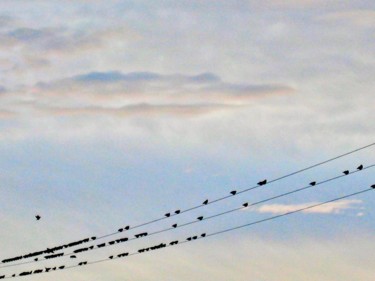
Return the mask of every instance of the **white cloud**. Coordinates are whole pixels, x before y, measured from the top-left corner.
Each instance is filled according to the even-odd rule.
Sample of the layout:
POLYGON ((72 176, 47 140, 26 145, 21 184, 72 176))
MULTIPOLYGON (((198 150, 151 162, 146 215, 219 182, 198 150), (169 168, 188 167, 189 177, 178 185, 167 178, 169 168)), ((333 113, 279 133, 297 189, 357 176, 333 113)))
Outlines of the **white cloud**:
MULTIPOLYGON (((348 209, 358 209, 357 205, 362 203, 362 200, 352 199, 354 200, 345 200, 334 202, 319 206, 309 209, 303 211, 303 213, 316 214, 339 214, 348 209)), ((262 213, 282 214, 295 211, 301 209, 314 205, 319 204, 319 202, 309 202, 311 203, 295 204, 272 204, 264 205, 256 209, 257 212, 262 213)))

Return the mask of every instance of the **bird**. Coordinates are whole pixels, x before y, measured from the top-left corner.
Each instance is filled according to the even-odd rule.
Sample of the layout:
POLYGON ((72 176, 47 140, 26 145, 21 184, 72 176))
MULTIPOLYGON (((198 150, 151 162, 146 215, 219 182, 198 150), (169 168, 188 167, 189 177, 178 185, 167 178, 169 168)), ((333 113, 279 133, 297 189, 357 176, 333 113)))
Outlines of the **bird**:
POLYGON ((372 187, 371 188, 375 189, 375 184, 370 186, 372 187))
POLYGON ((109 259, 113 259, 113 256, 110 256, 109 259))
POLYGON ((233 196, 234 195, 238 192, 235 190, 234 190, 230 192, 233 196))
POLYGON ((130 229, 130 228, 129 224, 128 226, 127 226, 123 229, 128 230, 130 229))
POLYGON ((245 203, 241 206, 246 207, 248 207, 249 204, 247 203, 245 203))
POLYGON ((181 211, 180 210, 176 210, 175 213, 175 214, 179 214, 181 211))
POLYGON ((201 217, 196 218, 201 221, 202 219, 203 221, 203 216, 199 216, 201 217))
POLYGON ((117 230, 119 231, 117 232, 122 232, 123 230, 123 228, 121 228, 117 230))
POLYGON ((172 226, 173 228, 177 228, 177 224, 173 224, 172 226))
POLYGON ((70 258, 76 258, 76 256, 75 255, 71 255, 70 258))
POLYGON ((34 261, 38 261, 38 258, 35 258, 34 261))
POLYGON ((165 215, 166 217, 170 217, 170 213, 166 213, 165 215))
POLYGON ((348 175, 349 174, 349 170, 346 170, 342 172, 346 175, 348 175))
POLYGON ((41 218, 41 216, 40 215, 36 215, 35 217, 38 222, 41 218))
POLYGON ((188 236, 187 241, 191 241, 191 239, 193 238, 189 237, 188 236))
POLYGON ((362 164, 356 168, 358 169, 356 170, 362 170, 363 169, 363 165, 362 164))
POLYGON ((206 205, 208 204, 208 199, 206 200, 201 204, 206 205))
POLYGON ((311 186, 315 186, 316 184, 316 182, 314 181, 310 183, 311 186))
POLYGON ((194 239, 194 240, 198 238, 197 236, 193 236, 192 239, 194 239))
POLYGON ((200 237, 205 237, 206 235, 206 233, 204 233, 200 235, 202 236, 200 237))
POLYGON ((259 184, 261 186, 266 184, 267 182, 266 178, 265 180, 258 182, 258 186, 259 184))

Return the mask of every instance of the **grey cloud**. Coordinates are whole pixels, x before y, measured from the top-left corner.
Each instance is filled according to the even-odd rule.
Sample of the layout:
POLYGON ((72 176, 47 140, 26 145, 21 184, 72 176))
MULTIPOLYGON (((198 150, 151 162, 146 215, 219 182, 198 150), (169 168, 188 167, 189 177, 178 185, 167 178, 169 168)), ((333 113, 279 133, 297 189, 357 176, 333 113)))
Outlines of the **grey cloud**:
POLYGON ((90 107, 95 108, 101 107, 116 108, 138 104, 146 104, 164 106, 171 104, 182 107, 175 107, 182 110, 186 105, 196 109, 198 105, 205 105, 214 107, 218 104, 230 107, 249 105, 254 98, 261 97, 271 94, 281 95, 293 93, 294 89, 286 85, 279 85, 265 84, 261 85, 228 83, 221 80, 216 74, 206 73, 195 75, 184 75, 180 74, 166 75, 149 72, 135 72, 126 74, 116 71, 110 72, 92 72, 49 83, 38 83, 33 91, 37 103, 76 108, 90 107))
POLYGON ((16 113, 15 113, 11 111, 5 110, 1 110, 0 108, 0 119, 7 119, 12 118, 16 116, 16 113))
POLYGON ((0 15, 0 29, 3 29, 12 24, 14 20, 13 19, 13 18, 7 15, 0 15))
POLYGON ((46 37, 49 34, 45 32, 44 31, 30 28, 20 28, 12 31, 7 34, 8 37, 13 38, 20 41, 27 42, 32 41, 39 40, 46 37))
POLYGON ((373 28, 375 23, 375 10, 351 10, 347 11, 344 11, 328 13, 317 18, 321 21, 332 22, 336 23, 339 22, 345 24, 352 24, 362 26, 367 26, 373 28))
POLYGON ((221 110, 230 109, 232 106, 219 104, 206 104, 184 105, 175 104, 155 105, 143 103, 141 104, 137 104, 115 108, 94 107, 72 108, 52 108, 40 107, 38 111, 57 116, 76 116, 99 115, 109 115, 121 117, 141 116, 144 117, 155 116, 170 115, 184 117, 192 117, 215 112, 221 110))
POLYGON ((43 55, 51 55, 64 53, 66 55, 70 55, 77 52, 84 52, 90 50, 99 49, 112 41, 121 42, 126 42, 132 39, 136 38, 135 33, 131 32, 126 27, 115 28, 111 28, 100 30, 88 30, 82 31, 78 30, 66 29, 61 27, 37 28, 31 28, 17 25, 9 28, 5 31, 0 32, 0 47, 7 48, 12 47, 22 47, 25 52, 44 51, 43 55))

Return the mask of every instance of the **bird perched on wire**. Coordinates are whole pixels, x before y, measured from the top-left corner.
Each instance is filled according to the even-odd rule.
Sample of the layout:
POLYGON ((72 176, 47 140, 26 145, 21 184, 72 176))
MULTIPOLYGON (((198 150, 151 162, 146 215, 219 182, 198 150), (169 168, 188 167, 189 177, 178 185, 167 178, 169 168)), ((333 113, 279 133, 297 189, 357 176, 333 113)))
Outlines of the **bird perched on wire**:
POLYGON ((41 216, 40 215, 36 215, 35 217, 38 222, 41 218, 41 216))
POLYGON ((363 169, 363 165, 362 164, 356 168, 358 169, 356 170, 362 170, 363 169))

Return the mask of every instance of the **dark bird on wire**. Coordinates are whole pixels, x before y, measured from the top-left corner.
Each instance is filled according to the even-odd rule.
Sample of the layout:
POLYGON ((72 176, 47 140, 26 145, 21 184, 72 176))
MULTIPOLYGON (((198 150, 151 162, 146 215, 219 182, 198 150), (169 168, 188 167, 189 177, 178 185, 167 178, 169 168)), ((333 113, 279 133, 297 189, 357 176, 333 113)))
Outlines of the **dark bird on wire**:
POLYGON ((36 215, 35 217, 38 222, 41 218, 41 216, 40 215, 36 215))
POLYGON ((311 186, 315 186, 316 184, 316 182, 314 181, 310 183, 311 186))
POLYGON ((265 180, 258 182, 258 186, 259 184, 261 186, 266 184, 267 182, 266 178, 265 180))
POLYGON ((196 218, 201 221, 202 219, 203 221, 203 216, 199 216, 201 217, 196 218))
POLYGON ((349 172, 350 171, 346 170, 342 172, 346 175, 350 174, 349 173, 349 172))
POLYGON ((208 204, 208 199, 206 200, 201 204, 206 205, 208 204))
POLYGON ((70 258, 76 258, 76 255, 71 255, 70 258))
POLYGON ((363 169, 363 165, 362 164, 356 168, 358 169, 356 170, 362 170, 363 169))
POLYGON ((238 192, 235 190, 234 190, 229 193, 233 195, 234 195, 238 192))
POLYGON ((172 227, 175 228, 177 227, 177 224, 173 224, 172 227))
POLYGON ((128 230, 130 229, 130 228, 129 224, 128 226, 127 226, 123 229, 128 230))
POLYGON ((241 206, 246 207, 248 207, 249 204, 247 203, 245 203, 241 206))
POLYGON ((206 233, 202 233, 201 236, 201 237, 205 237, 206 235, 206 233))
POLYGON ((375 184, 371 186, 374 190, 375 188, 375 184))
POLYGON ((181 211, 180 210, 176 210, 175 213, 175 214, 179 214, 181 211))
POLYGON ((165 215, 166 217, 170 217, 170 213, 166 213, 165 215))

